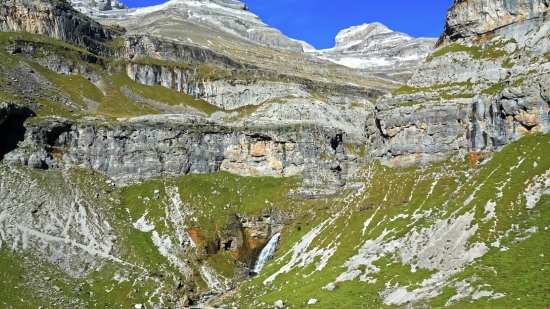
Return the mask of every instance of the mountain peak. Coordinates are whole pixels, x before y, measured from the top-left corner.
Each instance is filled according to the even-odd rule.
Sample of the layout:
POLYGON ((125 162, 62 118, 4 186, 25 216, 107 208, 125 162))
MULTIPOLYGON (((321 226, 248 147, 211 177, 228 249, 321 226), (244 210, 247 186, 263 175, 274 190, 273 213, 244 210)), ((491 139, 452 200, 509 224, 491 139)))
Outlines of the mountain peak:
POLYGON ((351 27, 340 31, 336 37, 336 48, 343 47, 351 42, 360 41, 365 40, 377 35, 384 34, 392 33, 394 32, 383 24, 376 22, 370 24, 366 23, 361 25, 351 27))
POLYGON ((432 50, 435 45, 435 39, 423 38, 425 39, 416 39, 406 34, 399 32, 395 32, 383 24, 378 22, 374 22, 351 27, 340 31, 336 37, 336 44, 334 48, 318 51, 322 58, 348 67, 360 69, 370 69, 377 70, 383 67, 386 72, 390 69, 399 71, 408 70, 412 68, 432 50))

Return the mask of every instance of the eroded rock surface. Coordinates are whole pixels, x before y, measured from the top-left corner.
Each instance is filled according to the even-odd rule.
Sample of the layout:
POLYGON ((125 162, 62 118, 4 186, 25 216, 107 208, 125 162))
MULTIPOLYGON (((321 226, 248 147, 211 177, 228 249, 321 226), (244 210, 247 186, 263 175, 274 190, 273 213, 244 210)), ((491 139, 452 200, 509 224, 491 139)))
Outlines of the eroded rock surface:
POLYGON ((550 86, 548 76, 550 65, 546 50, 550 42, 547 36, 549 25, 542 17, 547 8, 543 1, 457 1, 448 13, 446 30, 440 41, 442 45, 429 56, 416 71, 408 85, 379 100, 377 104, 377 110, 369 121, 370 148, 372 157, 380 157, 390 165, 405 166, 441 160, 458 151, 467 152, 494 151, 527 134, 548 132, 550 128, 548 90, 550 86))

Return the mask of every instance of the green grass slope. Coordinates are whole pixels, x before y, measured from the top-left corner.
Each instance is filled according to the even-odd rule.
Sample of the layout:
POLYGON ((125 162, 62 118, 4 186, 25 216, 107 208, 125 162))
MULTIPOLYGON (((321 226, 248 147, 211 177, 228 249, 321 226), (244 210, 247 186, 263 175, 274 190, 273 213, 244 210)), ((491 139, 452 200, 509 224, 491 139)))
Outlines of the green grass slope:
POLYGON ((393 169, 373 163, 366 167, 357 181, 362 183, 361 189, 347 193, 333 202, 331 214, 306 231, 286 230, 276 256, 259 275, 243 285, 240 295, 230 298, 227 302, 237 302, 241 308, 272 306, 275 300, 283 300, 290 308, 308 308, 307 301, 312 298, 320 300, 314 308, 390 308, 413 307, 434 308, 446 306, 453 308, 542 308, 550 306, 549 290, 550 286, 549 272, 550 215, 548 207, 550 200, 545 191, 549 185, 547 172, 550 165, 544 154, 550 151, 550 135, 530 135, 506 147, 480 166, 468 159, 454 160, 419 168, 393 169), (332 291, 323 288, 332 283, 337 287, 332 291), (462 255, 472 257, 461 261, 462 255))

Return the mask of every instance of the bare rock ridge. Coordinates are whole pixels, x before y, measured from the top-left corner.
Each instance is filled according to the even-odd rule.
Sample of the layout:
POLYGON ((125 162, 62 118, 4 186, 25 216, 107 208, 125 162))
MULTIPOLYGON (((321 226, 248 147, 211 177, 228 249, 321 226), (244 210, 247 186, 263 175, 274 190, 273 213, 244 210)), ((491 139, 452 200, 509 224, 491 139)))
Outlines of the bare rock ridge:
POLYGON ((456 152, 491 152, 527 134, 536 133, 547 133, 550 129, 548 89, 550 89, 549 68, 550 63, 546 53, 550 42, 547 35, 548 22, 544 17, 548 9, 547 1, 499 1, 469 0, 455 2, 447 16, 447 23, 438 48, 420 65, 407 85, 380 99, 375 112, 370 120, 369 147, 372 157, 380 157, 389 164, 403 166, 441 160, 456 152))
POLYGON ((130 30, 141 29, 139 23, 134 26, 134 22, 143 23, 144 19, 155 20, 155 26, 153 30, 158 34, 169 33, 173 30, 174 19, 182 23, 191 22, 199 26, 219 31, 270 47, 285 50, 301 52, 303 49, 300 43, 285 36, 278 30, 266 25, 255 15, 249 12, 246 4, 236 0, 203 0, 199 1, 183 0, 172 0, 160 5, 141 8, 128 8, 120 4, 116 7, 109 5, 103 6, 79 0, 71 0, 77 9, 86 14, 95 18, 115 20, 130 30), (158 16, 163 12, 170 12, 169 16, 158 16))
POLYGON ((84 11, 89 10, 89 12, 96 10, 99 11, 107 11, 119 9, 127 9, 128 7, 121 3, 115 0, 76 0, 71 2, 72 6, 80 11, 84 11))

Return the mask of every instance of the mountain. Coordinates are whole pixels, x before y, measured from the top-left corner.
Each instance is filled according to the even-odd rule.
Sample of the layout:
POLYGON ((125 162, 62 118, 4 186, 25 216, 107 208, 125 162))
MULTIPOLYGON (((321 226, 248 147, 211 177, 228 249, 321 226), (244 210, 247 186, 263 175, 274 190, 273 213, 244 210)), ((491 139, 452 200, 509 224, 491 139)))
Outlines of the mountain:
MULTIPOLYGON (((352 69, 318 58, 332 52, 304 53, 311 46, 288 38, 262 24, 238 1, 172 1, 152 8, 128 9, 111 2, 71 2, 64 0, 11 0, 0 3, 0 279, 0 308, 271 308, 441 308, 543 308, 548 305, 550 238, 550 161, 544 155, 550 150, 548 81, 548 6, 539 0, 456 0, 448 12, 445 28, 433 51, 419 62, 407 85, 394 81, 413 67, 352 69), (261 34, 248 36, 241 31, 252 25, 262 26, 261 34)), ((342 53, 378 54, 415 40, 374 23, 341 32, 335 49, 342 53)))
POLYGON ((353 27, 340 31, 336 38, 336 44, 334 48, 323 50, 315 52, 322 58, 349 67, 359 69, 368 69, 386 73, 396 77, 413 71, 417 64, 427 56, 435 47, 436 39, 426 38, 420 38, 416 39, 406 34, 398 32, 394 32, 382 24, 378 23, 372 23, 353 27))
MULTIPOLYGON (((123 26, 132 34, 140 35, 145 33, 171 40, 195 44, 262 66, 281 69, 293 73, 298 65, 312 75, 311 68, 319 67, 318 59, 361 70, 367 69, 379 74, 381 69, 388 79, 388 73, 396 80, 402 82, 409 79, 416 64, 432 50, 435 45, 436 39, 414 39, 405 34, 393 32, 386 27, 378 23, 351 28, 343 31, 337 36, 337 46, 333 49, 318 51, 307 43, 286 37, 280 31, 265 24, 257 16, 250 12, 247 5, 238 1, 216 1, 172 0, 160 5, 145 8, 99 9, 88 3, 77 0, 71 0, 73 5, 82 12, 106 24, 114 24, 123 26), (273 52, 264 48, 255 54, 259 47, 255 44, 272 49, 285 51, 291 66, 287 68, 280 60, 270 61, 264 56, 273 52), (241 49, 248 50, 247 56, 243 57, 241 49), (315 57, 304 57, 303 52, 315 57), (294 52, 297 56, 289 58, 294 52), (305 60, 307 65, 300 66, 305 60)), ((338 80, 342 80, 341 75, 350 75, 350 70, 332 65, 330 71, 339 74, 338 80)), ((355 75, 365 75, 364 71, 355 75)), ((321 66, 331 66, 326 63, 321 66)))
MULTIPOLYGON (((129 9, 125 7, 119 7, 111 9, 104 9, 93 2, 89 3, 79 0, 71 0, 72 4, 82 12, 92 17, 108 19, 116 19, 118 23, 140 34, 147 33, 146 28, 158 35, 171 38, 186 32, 173 33, 173 30, 184 29, 190 22, 194 27, 201 26, 211 30, 212 34, 220 31, 227 35, 231 35, 273 48, 298 52, 304 51, 300 43, 285 36, 279 31, 262 23, 259 17, 249 12, 246 4, 236 0, 172 0, 160 5, 145 8, 129 9), (151 27, 152 22, 155 26, 151 27)), ((195 37, 191 36, 187 39, 207 45, 208 39, 215 42, 217 38, 213 35, 206 38, 195 37)), ((106 1, 106 7, 111 8, 110 2, 106 1)), ((200 31, 203 35, 207 31, 200 31)))

